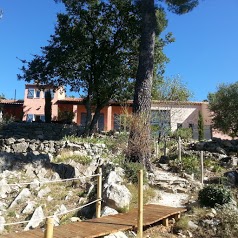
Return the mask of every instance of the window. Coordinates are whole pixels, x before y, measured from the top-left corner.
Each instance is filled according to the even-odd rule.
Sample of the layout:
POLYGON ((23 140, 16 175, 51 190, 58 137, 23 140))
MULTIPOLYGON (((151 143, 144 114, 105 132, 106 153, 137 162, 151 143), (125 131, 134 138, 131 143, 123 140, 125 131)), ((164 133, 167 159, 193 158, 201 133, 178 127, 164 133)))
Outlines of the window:
POLYGON ((40 90, 36 90, 36 96, 34 97, 39 98, 40 98, 40 90))
POLYGON ((119 129, 120 131, 120 115, 118 114, 114 114, 114 130, 118 131, 119 129))
POLYGON ((81 124, 82 126, 86 126, 86 113, 81 113, 81 124))
POLYGON ((28 89, 27 98, 33 99, 31 98, 34 98, 34 89, 33 88, 30 88, 28 89))
POLYGON ((101 112, 98 120, 97 127, 97 128, 99 131, 103 131, 104 129, 104 114, 102 113, 101 112))
POLYGON ((27 118, 26 121, 29 122, 34 122, 32 121, 39 122, 45 122, 45 116, 43 115, 27 114, 27 118))
POLYGON ((26 120, 27 122, 31 122, 34 121, 34 115, 32 114, 27 114, 27 119, 26 120))
POLYGON ((127 116, 124 114, 114 114, 114 130, 120 131, 118 130, 124 131, 128 131, 129 129, 129 128, 127 120, 127 116))
POLYGON ((151 113, 151 120, 152 132, 156 135, 158 134, 163 136, 164 135, 168 134, 171 128, 170 127, 170 119, 171 121, 170 114, 170 110, 152 110, 151 113))

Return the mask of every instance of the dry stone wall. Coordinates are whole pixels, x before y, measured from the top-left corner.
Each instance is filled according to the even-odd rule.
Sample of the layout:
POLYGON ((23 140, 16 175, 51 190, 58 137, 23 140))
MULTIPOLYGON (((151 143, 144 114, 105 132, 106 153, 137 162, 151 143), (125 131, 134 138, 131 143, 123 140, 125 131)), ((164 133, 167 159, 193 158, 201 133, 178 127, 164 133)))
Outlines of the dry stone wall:
POLYGON ((1 126, 0 129, 0 138, 11 138, 19 139, 23 138, 26 139, 47 140, 59 140, 66 136, 73 135, 78 135, 80 132, 80 127, 77 125, 72 124, 72 125, 65 124, 49 123, 38 123, 18 122, 14 122, 1 126))
POLYGON ((76 135, 80 134, 80 128, 76 125, 68 125, 49 123, 51 124, 43 123, 17 123, 13 122, 3 126, 0 129, 0 151, 10 153, 27 153, 31 152, 35 154, 40 153, 51 153, 56 154, 60 149, 64 148, 66 144, 65 140, 62 140, 65 136, 76 135))

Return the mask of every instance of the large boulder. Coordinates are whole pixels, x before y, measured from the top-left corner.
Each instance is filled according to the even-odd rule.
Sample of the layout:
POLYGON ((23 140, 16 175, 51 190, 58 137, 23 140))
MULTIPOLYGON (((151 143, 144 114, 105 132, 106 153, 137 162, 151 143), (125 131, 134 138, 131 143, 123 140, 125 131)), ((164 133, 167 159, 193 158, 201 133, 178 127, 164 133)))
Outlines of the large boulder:
POLYGON ((129 209, 129 206, 132 196, 130 192, 127 187, 123 184, 123 177, 122 179, 123 174, 123 170, 118 168, 114 168, 114 170, 110 172, 109 173, 107 177, 103 186, 103 199, 107 206, 108 206, 115 209, 120 211, 129 209))
POLYGON ((36 208, 29 222, 25 228, 23 229, 26 231, 30 229, 32 229, 38 227, 40 224, 44 219, 45 218, 42 207, 40 206, 36 208))

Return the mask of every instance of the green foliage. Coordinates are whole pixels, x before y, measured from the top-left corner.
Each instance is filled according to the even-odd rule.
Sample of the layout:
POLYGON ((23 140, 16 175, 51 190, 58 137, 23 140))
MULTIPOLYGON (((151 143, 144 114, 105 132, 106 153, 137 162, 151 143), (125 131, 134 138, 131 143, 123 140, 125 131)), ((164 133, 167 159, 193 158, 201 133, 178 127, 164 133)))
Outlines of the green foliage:
POLYGON ((19 79, 23 79, 28 82, 33 80, 37 80, 42 84, 52 84, 56 86, 67 85, 74 91, 79 91, 83 92, 84 102, 87 112, 85 133, 91 134, 96 124, 100 114, 101 109, 111 100, 121 101, 130 98, 133 90, 133 79, 135 79, 136 71, 138 60, 138 50, 140 31, 140 21, 141 17, 138 11, 138 7, 129 0, 91 1, 83 1, 74 0, 70 1, 63 1, 66 8, 66 13, 58 14, 55 34, 51 36, 48 46, 42 47, 42 55, 35 55, 31 62, 22 61, 27 65, 22 67, 23 75, 18 75, 19 79), (89 116, 94 112, 94 116, 89 116))
POLYGON ((179 14, 179 15, 184 14, 190 11, 198 5, 199 1, 200 0, 166 0, 166 2, 168 5, 169 12, 170 11, 174 13, 179 14))
POLYGON ((2 99, 6 99, 5 95, 2 93, 0 95, 0 101, 2 99))
MULTIPOLYGON (((132 196, 132 198, 130 202, 130 209, 132 209, 138 207, 138 185, 136 184, 131 184, 131 183, 126 185, 132 196)), ((156 196, 156 193, 154 189, 149 186, 147 186, 144 188, 143 195, 143 202, 144 204, 148 204, 151 200, 152 199, 156 196)))
POLYGON ((82 155, 72 155, 68 153, 65 151, 63 152, 55 158, 54 157, 54 162, 57 163, 62 163, 66 162, 70 160, 72 160, 79 163, 83 165, 88 165, 92 162, 92 158, 90 156, 82 155))
MULTIPOLYGON (((189 174, 194 174, 194 175, 197 179, 200 175, 200 167, 198 158, 195 156, 182 156, 181 161, 179 161, 179 159, 170 160, 170 165, 173 171, 178 172, 182 172, 182 171, 189 174)), ((176 156, 177 158, 177 155, 176 156)))
POLYGON ((67 124, 71 124, 75 116, 75 113, 72 111, 61 111, 59 110, 58 116, 58 120, 62 122, 67 124))
POLYGON ((193 174, 198 177, 199 173, 200 170, 198 169, 200 168, 199 165, 199 159, 195 156, 186 156, 181 158, 182 162, 182 171, 183 169, 186 173, 191 174, 193 174))
POLYGON ((204 126, 203 117, 201 111, 199 111, 198 120, 198 140, 201 141, 204 139, 204 126))
POLYGON ((222 166, 220 166, 216 160, 208 159, 206 158, 204 161, 204 166, 207 170, 217 173, 223 172, 221 171, 223 170, 222 166))
POLYGON ((231 194, 230 190, 221 185, 208 185, 201 190, 199 191, 198 198, 201 205, 209 207, 213 207, 217 204, 218 204, 222 205, 230 202, 232 197, 231 194))
POLYGON ((238 231, 238 211, 232 207, 230 206, 225 205, 223 206, 218 206, 217 213, 217 218, 219 219, 220 223, 217 230, 217 235, 219 235, 219 237, 228 238, 233 238, 237 237, 238 231))
POLYGON ((178 139, 179 137, 184 140, 188 140, 192 138, 192 129, 190 128, 179 128, 174 132, 172 133, 171 137, 174 138, 178 139))
POLYGON ((51 94, 50 90, 47 90, 45 93, 45 108, 44 106, 45 114, 45 121, 46 123, 50 123, 51 122, 52 112, 52 106, 51 99, 52 101, 51 94))
POLYGON ((189 229, 188 221, 189 223, 189 217, 185 216, 182 216, 175 224, 173 228, 173 231, 177 233, 178 232, 179 232, 180 230, 185 231, 189 229))
MULTIPOLYGON (((123 166, 123 167, 125 171, 125 175, 128 181, 128 182, 132 182, 134 184, 138 184, 138 174, 139 170, 144 170, 144 168, 143 164, 135 162, 128 162, 126 160, 123 166)), ((145 176, 145 172, 143 177, 144 179, 144 183, 147 183, 148 182, 145 176)))
POLYGON ((157 78, 155 78, 152 93, 152 97, 154 100, 167 101, 187 101, 191 98, 193 94, 192 93, 182 81, 180 77, 178 76, 174 76, 170 78, 168 77, 162 80, 160 75, 157 75, 157 78))
POLYGON ((218 129, 223 132, 233 137, 234 137, 238 136, 238 119, 237 121, 238 115, 238 82, 235 82, 237 83, 227 85, 223 84, 220 85, 216 93, 211 93, 208 95, 209 107, 210 109, 213 113, 213 117, 212 119, 214 128, 218 129))

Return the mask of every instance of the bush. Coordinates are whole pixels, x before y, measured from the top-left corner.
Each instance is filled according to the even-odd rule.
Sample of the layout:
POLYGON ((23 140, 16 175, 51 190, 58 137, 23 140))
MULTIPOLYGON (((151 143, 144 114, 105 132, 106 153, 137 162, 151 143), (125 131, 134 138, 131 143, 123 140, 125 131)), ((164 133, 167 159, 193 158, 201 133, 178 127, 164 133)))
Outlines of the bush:
MULTIPOLYGON (((180 162, 179 159, 172 160, 171 159, 169 163, 173 171, 177 172, 181 172, 182 171, 189 174, 193 174, 196 178, 199 178, 200 174, 200 167, 198 158, 196 156, 190 155, 192 156, 184 156, 180 159, 182 160, 180 162)), ((177 155, 176 156, 177 158, 177 155)))
MULTIPOLYGON (((125 175, 128 181, 133 183, 134 184, 138 184, 138 171, 144 169, 143 165, 141 163, 131 162, 125 162, 123 166, 123 167, 125 171, 125 175)), ((144 178, 144 183, 147 183, 145 174, 144 172, 143 180, 144 178)))
POLYGON ((58 118, 59 121, 67 124, 71 124, 74 118, 75 114, 74 112, 70 111, 59 111, 58 118))
POLYGON ((172 135, 172 137, 178 139, 180 137, 181 139, 188 140, 192 138, 192 129, 190 128, 178 128, 172 135))
POLYGON ((219 237, 230 238, 237 237, 238 231, 238 211, 233 208, 233 207, 224 205, 226 206, 218 207, 217 219, 218 218, 220 222, 220 223, 218 227, 217 234, 219 237))
POLYGON ((231 200, 231 194, 230 190, 229 190, 222 185, 209 185, 200 190, 198 195, 198 199, 201 205, 209 207, 213 207, 217 204, 218 204, 222 205, 230 202, 231 200))

